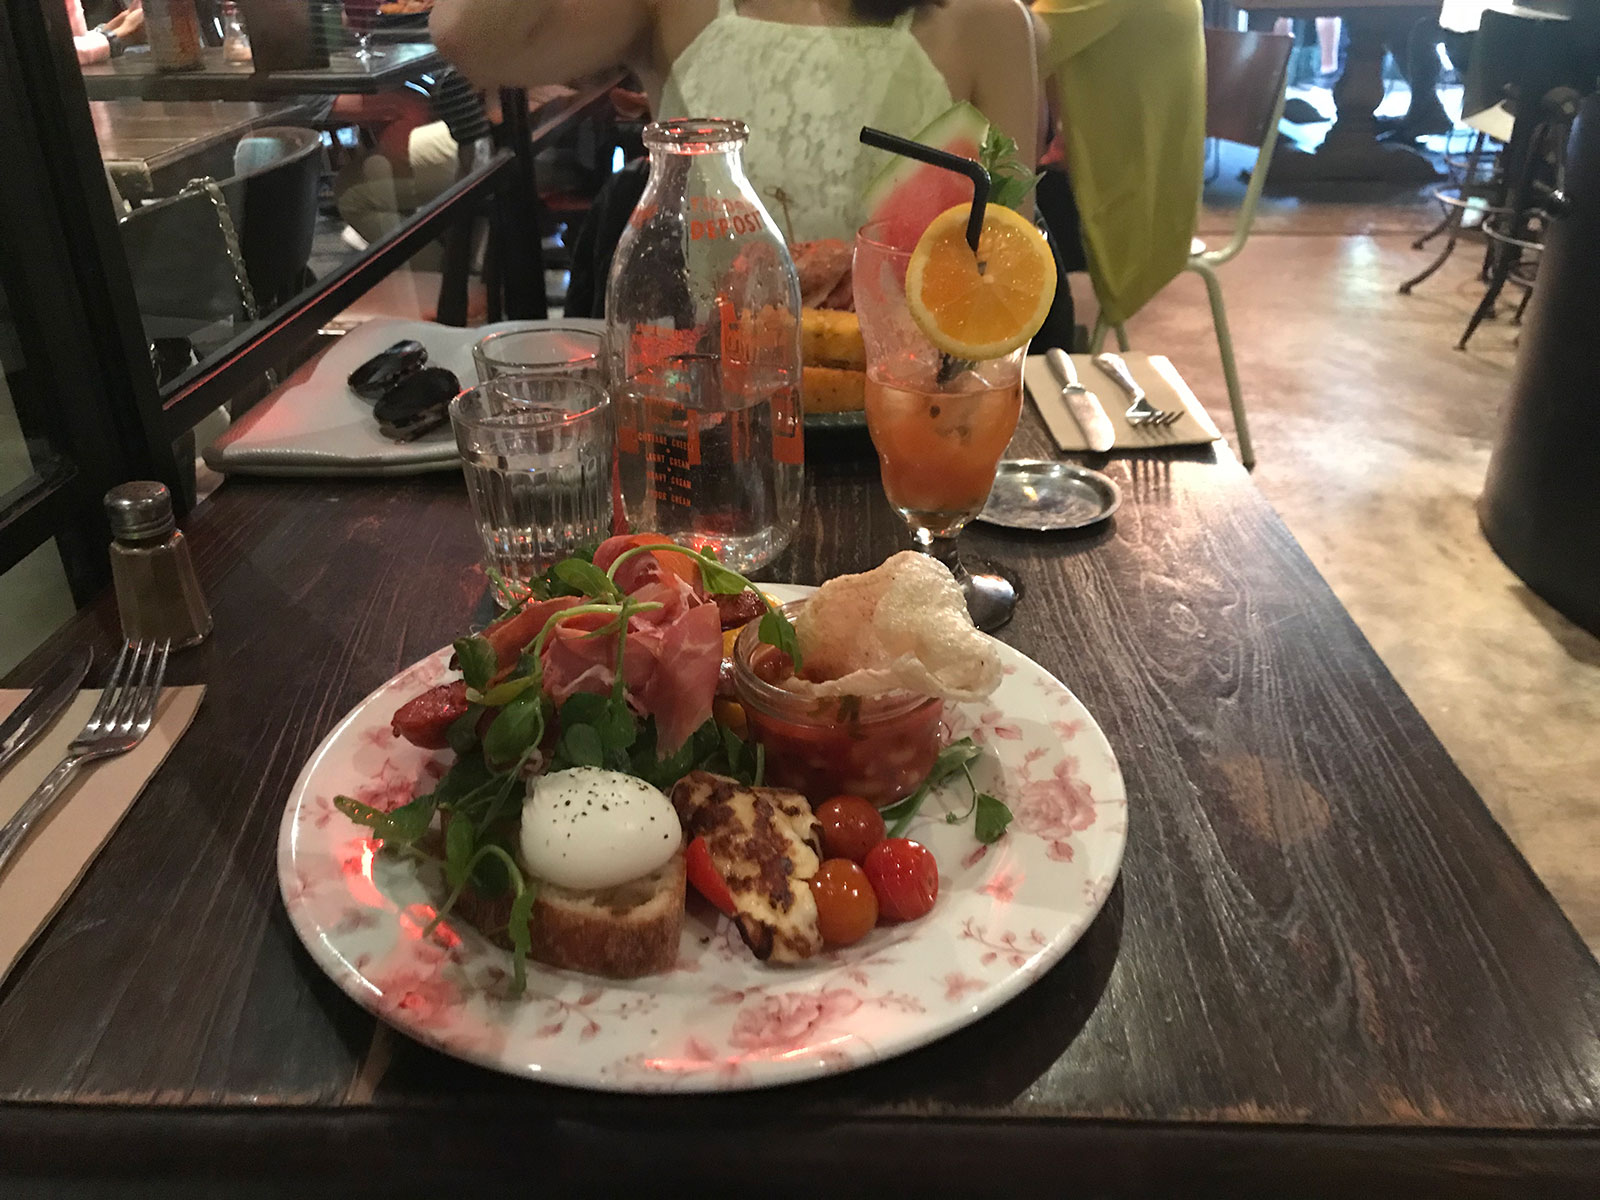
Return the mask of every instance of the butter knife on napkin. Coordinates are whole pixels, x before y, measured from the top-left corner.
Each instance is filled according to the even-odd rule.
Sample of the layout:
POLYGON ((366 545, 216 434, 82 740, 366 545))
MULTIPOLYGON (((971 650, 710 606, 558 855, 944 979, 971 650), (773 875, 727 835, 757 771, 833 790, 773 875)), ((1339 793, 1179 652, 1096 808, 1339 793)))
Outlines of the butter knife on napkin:
POLYGON ((1060 396, 1083 433, 1088 449, 1095 452, 1107 452, 1115 443, 1115 432, 1111 422, 1097 397, 1081 384, 1069 355, 1058 347, 1046 352, 1046 361, 1062 385, 1060 396))
POLYGON ((55 663, 45 677, 10 715, 0 722, 0 774, 31 744, 36 737, 50 726, 75 696, 92 662, 92 650, 82 648, 55 663))

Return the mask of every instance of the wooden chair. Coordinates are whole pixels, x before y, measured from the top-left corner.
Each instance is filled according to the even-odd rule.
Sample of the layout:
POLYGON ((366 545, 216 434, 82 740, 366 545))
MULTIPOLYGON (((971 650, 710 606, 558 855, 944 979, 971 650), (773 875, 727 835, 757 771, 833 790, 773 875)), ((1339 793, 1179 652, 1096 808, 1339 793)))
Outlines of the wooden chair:
MULTIPOLYGON (((1292 37, 1209 28, 1205 29, 1207 62, 1206 136, 1259 148, 1230 241, 1213 251, 1200 238, 1193 239, 1186 269, 1200 275, 1206 285, 1242 461, 1249 468, 1255 461, 1217 268, 1238 255, 1247 241, 1270 166, 1284 103, 1292 37)), ((1092 350, 1099 352, 1108 332, 1114 331, 1121 349, 1129 348, 1124 325, 1111 326, 1100 319, 1092 335, 1092 350)))

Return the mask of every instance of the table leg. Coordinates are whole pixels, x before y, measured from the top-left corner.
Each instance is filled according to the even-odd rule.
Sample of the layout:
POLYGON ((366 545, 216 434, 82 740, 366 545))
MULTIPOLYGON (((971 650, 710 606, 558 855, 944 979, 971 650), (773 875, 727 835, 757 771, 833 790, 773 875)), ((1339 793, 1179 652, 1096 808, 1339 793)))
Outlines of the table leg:
POLYGON ((1378 143, 1375 113, 1385 94, 1382 70, 1385 51, 1383 15, 1350 10, 1343 14, 1350 34, 1345 68, 1333 91, 1338 118, 1320 146, 1311 155, 1279 142, 1268 181, 1276 185, 1336 181, 1376 181, 1413 185, 1431 182, 1443 177, 1424 156, 1404 146, 1378 143))

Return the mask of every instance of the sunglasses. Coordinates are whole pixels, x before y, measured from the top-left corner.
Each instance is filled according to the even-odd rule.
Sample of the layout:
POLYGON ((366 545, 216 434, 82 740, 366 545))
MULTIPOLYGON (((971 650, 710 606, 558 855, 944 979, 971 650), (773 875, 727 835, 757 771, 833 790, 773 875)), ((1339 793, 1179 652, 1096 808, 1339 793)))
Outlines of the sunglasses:
POLYGON ((347 378, 347 384, 356 395, 374 403, 374 415, 383 434, 395 441, 410 441, 442 425, 448 417, 448 404, 461 390, 459 380, 447 369, 426 366, 428 356, 425 347, 412 339, 396 343, 355 369, 347 378))

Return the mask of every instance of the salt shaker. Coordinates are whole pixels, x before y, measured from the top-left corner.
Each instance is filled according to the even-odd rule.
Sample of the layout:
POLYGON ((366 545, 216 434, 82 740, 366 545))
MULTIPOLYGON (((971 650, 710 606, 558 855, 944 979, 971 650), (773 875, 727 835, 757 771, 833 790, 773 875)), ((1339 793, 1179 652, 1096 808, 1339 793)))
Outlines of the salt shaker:
POLYGON ((122 628, 127 639, 170 640, 174 649, 196 645, 210 633, 213 624, 192 564, 188 543, 176 526, 169 490, 155 481, 136 481, 119 485, 107 493, 104 500, 114 539, 109 551, 122 628))

